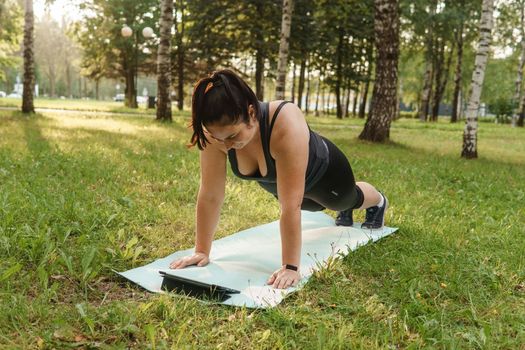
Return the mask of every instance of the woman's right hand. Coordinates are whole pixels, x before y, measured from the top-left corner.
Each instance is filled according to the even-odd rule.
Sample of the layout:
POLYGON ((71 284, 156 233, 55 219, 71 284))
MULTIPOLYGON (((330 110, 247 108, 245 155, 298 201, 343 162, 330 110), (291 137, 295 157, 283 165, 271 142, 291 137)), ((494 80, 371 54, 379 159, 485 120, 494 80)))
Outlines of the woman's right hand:
POLYGON ((193 255, 184 257, 180 259, 176 260, 171 263, 169 267, 172 269, 181 269, 187 267, 187 266, 196 265, 200 267, 207 265, 209 262, 209 258, 206 254, 202 253, 194 253, 193 255))

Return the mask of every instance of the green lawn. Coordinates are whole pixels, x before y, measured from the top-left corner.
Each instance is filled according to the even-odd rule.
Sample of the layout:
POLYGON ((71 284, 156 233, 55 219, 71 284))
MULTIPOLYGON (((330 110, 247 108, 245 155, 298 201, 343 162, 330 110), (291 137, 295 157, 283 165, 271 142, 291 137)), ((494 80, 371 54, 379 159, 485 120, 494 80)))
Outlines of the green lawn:
MULTIPOLYGON (((34 101, 35 108, 46 109, 58 109, 82 111, 89 111, 134 114, 148 114, 155 115, 155 110, 146 108, 144 104, 140 104, 138 109, 129 108, 124 106, 124 102, 104 101, 72 99, 61 99, 37 98, 34 101)), ((0 107, 14 107, 21 108, 22 99, 11 98, 0 98, 0 107)))
MULTIPOLYGON (((391 128, 391 143, 379 145, 356 140, 364 121, 355 119, 308 118, 312 128, 333 140, 348 155, 358 180, 368 181, 385 192, 391 203, 386 223, 400 228, 397 234, 361 248, 312 278, 305 288, 272 310, 251 310, 207 305, 177 295, 152 295, 119 280, 111 270, 129 269, 193 245, 194 206, 198 182, 198 150, 185 148, 189 138, 187 112, 170 125, 153 122, 153 116, 46 113, 28 118, 16 112, 0 111, 0 348, 109 348, 312 349, 352 348, 373 349, 525 349, 525 130, 482 122, 479 132, 479 160, 466 161, 460 158, 463 124, 422 124, 415 120, 400 119, 391 128)), ((278 203, 253 183, 243 182, 230 176, 218 237, 278 218, 278 203)))

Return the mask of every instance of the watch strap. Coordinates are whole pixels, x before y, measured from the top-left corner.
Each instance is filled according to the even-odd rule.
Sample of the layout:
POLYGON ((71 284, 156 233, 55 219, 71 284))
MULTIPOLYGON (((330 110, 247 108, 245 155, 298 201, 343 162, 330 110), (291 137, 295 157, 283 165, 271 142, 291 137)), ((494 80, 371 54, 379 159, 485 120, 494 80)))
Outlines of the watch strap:
POLYGON ((296 271, 298 271, 298 267, 294 265, 288 264, 286 264, 285 267, 285 269, 296 271))

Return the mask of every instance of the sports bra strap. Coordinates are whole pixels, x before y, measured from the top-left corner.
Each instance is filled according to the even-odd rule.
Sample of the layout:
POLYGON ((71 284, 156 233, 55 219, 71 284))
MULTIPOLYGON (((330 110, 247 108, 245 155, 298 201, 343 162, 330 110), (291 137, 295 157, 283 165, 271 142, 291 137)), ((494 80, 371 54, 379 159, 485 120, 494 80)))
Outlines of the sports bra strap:
MULTIPOLYGON (((281 102, 275 111, 270 125, 268 134, 271 135, 272 130, 278 115, 278 114, 284 105, 288 103, 292 103, 289 101, 284 101, 282 102, 281 102)), ((268 139, 269 141, 269 138, 268 139)))

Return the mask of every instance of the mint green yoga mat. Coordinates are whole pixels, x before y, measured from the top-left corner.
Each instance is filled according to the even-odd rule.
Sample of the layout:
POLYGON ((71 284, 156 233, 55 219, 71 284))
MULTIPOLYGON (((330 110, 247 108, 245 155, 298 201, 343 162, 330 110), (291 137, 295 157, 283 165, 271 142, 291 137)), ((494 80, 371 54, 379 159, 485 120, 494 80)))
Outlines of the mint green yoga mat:
POLYGON ((378 230, 362 230, 357 222, 353 227, 335 226, 334 219, 325 213, 302 211, 302 255, 300 269, 302 279, 297 286, 282 290, 265 284, 271 274, 281 266, 281 245, 278 221, 254 227, 231 235, 213 242, 209 265, 202 267, 194 266, 178 270, 169 269, 169 264, 174 260, 193 253, 193 248, 176 252, 168 256, 141 267, 135 268, 118 274, 151 292, 166 293, 161 288, 163 278, 158 271, 162 271, 194 281, 239 290, 239 294, 229 294, 229 298, 220 303, 227 305, 242 306, 250 308, 264 308, 276 306, 289 294, 302 288, 314 271, 323 268, 329 259, 342 257, 361 246, 396 232, 397 228, 384 227, 378 230))

